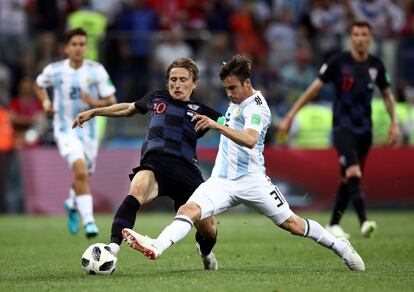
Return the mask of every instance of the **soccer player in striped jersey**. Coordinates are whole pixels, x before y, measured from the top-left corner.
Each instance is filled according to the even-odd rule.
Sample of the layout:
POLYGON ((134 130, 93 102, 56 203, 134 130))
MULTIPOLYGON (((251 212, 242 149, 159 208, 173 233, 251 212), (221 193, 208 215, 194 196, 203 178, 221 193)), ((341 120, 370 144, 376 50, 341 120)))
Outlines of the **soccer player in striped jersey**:
POLYGON ((321 67, 318 78, 314 81, 292 107, 279 126, 280 132, 287 133, 296 114, 306 103, 315 98, 324 84, 332 81, 336 90, 336 95, 333 105, 333 135, 334 145, 337 151, 340 168, 340 181, 330 222, 326 228, 337 237, 350 237, 340 226, 340 221, 349 203, 352 202, 358 217, 362 236, 369 237, 377 228, 376 222, 368 219, 366 214, 365 203, 360 181, 363 173, 365 163, 372 141, 371 102, 375 86, 379 88, 384 98, 385 105, 391 120, 388 143, 393 146, 399 141, 400 132, 395 107, 395 101, 383 62, 377 57, 369 54, 369 48, 372 41, 372 29, 370 23, 363 21, 356 21, 351 27, 350 32, 351 50, 347 52, 339 52, 321 67))
POLYGON ((87 125, 84 130, 78 129, 74 130, 71 128, 72 122, 78 113, 93 107, 100 107, 110 105, 116 102, 115 90, 107 72, 102 65, 94 61, 85 59, 87 48, 87 34, 82 28, 76 28, 67 33, 65 43, 65 52, 69 58, 53 63, 46 66, 37 78, 34 88, 35 92, 42 103, 44 109, 49 115, 53 115, 54 137, 61 156, 65 159, 73 173, 73 182, 69 192, 69 198, 63 203, 68 215, 68 229, 73 234, 78 233, 79 229, 78 213, 82 220, 87 238, 95 237, 99 233, 93 214, 93 200, 89 183, 89 179, 95 168, 95 162, 98 150, 98 128, 95 121, 87 125), (53 87, 53 101, 48 97, 47 87, 53 87))
POLYGON ((349 269, 356 271, 362 271, 366 269, 362 259, 346 239, 339 239, 333 236, 314 220, 303 219, 292 212, 287 201, 279 190, 266 175, 263 154, 265 134, 271 123, 271 114, 266 101, 260 91, 253 90, 251 79, 251 62, 243 56, 237 54, 232 60, 224 64, 220 73, 220 78, 230 100, 230 104, 224 117, 217 122, 204 115, 194 115, 193 120, 197 122, 195 127, 198 132, 207 129, 213 129, 221 132, 221 139, 217 156, 211 177, 197 188, 186 204, 180 207, 174 220, 154 239, 142 235, 128 228, 123 229, 123 236, 130 247, 142 253, 150 259, 156 259, 167 249, 188 234, 194 223, 226 211, 230 208, 242 204, 251 207, 267 217, 280 227, 296 235, 310 238, 319 244, 335 252, 345 263, 349 269))
MULTIPOLYGON (((196 151, 197 139, 203 136, 208 129, 195 132, 195 122, 191 120, 195 114, 204 114, 215 121, 222 115, 198 101, 192 101, 194 92, 198 84, 199 73, 197 65, 191 58, 178 58, 171 63, 167 69, 166 80, 168 90, 153 90, 133 103, 122 103, 102 108, 93 109, 79 114, 73 123, 73 127, 82 126, 84 122, 95 116, 126 117, 138 114, 152 113, 148 131, 141 149, 141 155, 140 166, 134 169, 130 176, 131 184, 129 193, 119 207, 112 223, 110 248, 115 255, 119 252, 122 241, 122 229, 134 227, 138 210, 141 206, 150 202, 160 196, 170 197, 174 202, 175 211, 185 203, 195 190, 204 180, 198 167, 196 151)), ((197 230, 196 235, 197 249, 206 270, 218 270, 218 264, 212 250, 216 242, 217 233, 213 217, 209 217, 195 223, 197 230)))

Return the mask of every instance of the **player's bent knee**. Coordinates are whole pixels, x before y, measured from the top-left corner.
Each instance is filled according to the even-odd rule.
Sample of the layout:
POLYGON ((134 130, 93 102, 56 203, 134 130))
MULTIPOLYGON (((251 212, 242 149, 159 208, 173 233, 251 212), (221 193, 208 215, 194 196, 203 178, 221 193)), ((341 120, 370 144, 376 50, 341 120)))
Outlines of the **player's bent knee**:
POLYGON ((76 181, 87 181, 89 177, 89 175, 87 171, 85 170, 79 170, 74 173, 74 177, 76 181))
POLYGON ((348 167, 345 172, 347 180, 348 179, 351 177, 361 177, 362 175, 361 169, 360 169, 359 165, 353 165, 349 167, 348 167))
POLYGON ((178 209, 177 214, 178 215, 183 215, 187 216, 193 220, 194 221, 198 220, 200 219, 201 211, 200 207, 195 203, 191 202, 187 202, 178 209))
POLYGON ((291 234, 299 236, 303 236, 305 228, 304 224, 305 224, 301 218, 297 216, 293 215, 280 225, 279 226, 284 229, 290 232, 291 234))

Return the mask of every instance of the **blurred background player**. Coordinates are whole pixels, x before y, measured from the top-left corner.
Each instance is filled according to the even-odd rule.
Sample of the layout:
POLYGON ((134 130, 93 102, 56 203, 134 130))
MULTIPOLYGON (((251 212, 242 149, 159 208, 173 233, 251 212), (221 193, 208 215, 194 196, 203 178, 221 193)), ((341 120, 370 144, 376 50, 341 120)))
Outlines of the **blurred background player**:
POLYGON ((226 114, 219 123, 204 115, 195 115, 192 120, 197 122, 195 126, 196 131, 204 131, 208 129, 214 129, 221 133, 219 148, 211 177, 197 188, 186 204, 180 207, 173 222, 162 231, 156 240, 141 235, 128 228, 123 229, 123 236, 129 246, 141 252, 150 259, 157 259, 162 252, 187 235, 194 224, 201 220, 221 213, 240 204, 248 206, 258 211, 269 218, 277 225, 295 235, 312 238, 317 243, 334 251, 345 263, 349 269, 356 271, 365 271, 364 262, 346 239, 337 239, 322 227, 318 222, 308 219, 303 219, 292 212, 287 201, 277 187, 273 185, 265 173, 264 159, 263 154, 266 132, 271 122, 271 113, 266 101, 260 91, 253 90, 251 79, 251 61, 243 56, 237 55, 223 65, 220 76, 230 102, 226 114))
POLYGON ((61 61, 49 64, 37 78, 34 90, 41 102, 44 109, 49 115, 53 115, 54 136, 61 156, 66 160, 73 173, 73 183, 69 193, 69 198, 65 201, 64 205, 68 215, 68 226, 71 233, 75 234, 79 231, 78 212, 81 218, 88 238, 96 236, 99 232, 93 214, 93 201, 89 183, 89 179, 95 168, 95 164, 98 148, 98 138, 97 127, 94 122, 88 124, 83 130, 79 129, 74 130, 71 128, 72 122, 78 113, 93 107, 100 107, 110 105, 116 102, 115 89, 104 67, 97 62, 85 59, 87 48, 87 34, 83 29, 77 28, 68 32, 65 41, 65 52, 69 58, 61 61), (49 97, 46 88, 53 87, 53 104, 49 97))
MULTIPOLYGON (((122 229, 134 227, 137 213, 141 206, 150 202, 159 196, 167 196, 174 200, 175 211, 185 203, 199 185, 204 181, 197 163, 196 147, 198 138, 202 137, 208 129, 196 133, 191 117, 195 114, 204 114, 215 120, 219 118, 220 114, 214 110, 198 102, 190 100, 198 84, 199 72, 196 62, 189 58, 177 58, 167 68, 166 80, 168 90, 155 90, 150 92, 136 102, 116 104, 108 107, 93 109, 79 114, 73 123, 73 127, 82 127, 85 122, 96 116, 119 117, 129 117, 138 113, 144 114, 150 111, 152 113, 148 131, 141 149, 141 157, 140 166, 133 169, 129 194, 125 198, 115 214, 112 225, 110 246, 113 253, 118 254, 122 240, 122 229)), ((212 250, 216 241, 217 233, 213 217, 195 223, 197 229, 196 238, 198 251, 203 261, 204 269, 215 270, 219 267, 212 250)))
POLYGON ((395 145, 399 140, 400 132, 395 111, 395 100, 390 88, 390 83, 383 62, 377 57, 369 54, 369 48, 372 41, 372 29, 370 23, 363 21, 357 21, 352 24, 350 31, 351 52, 341 52, 335 55, 321 67, 319 75, 295 103, 280 124, 278 129, 282 133, 287 133, 297 112, 307 103, 316 97, 325 83, 333 82, 336 89, 336 96, 333 106, 333 138, 340 165, 340 181, 330 222, 327 228, 332 234, 338 237, 345 237, 349 238, 349 234, 344 232, 339 223, 350 201, 351 201, 358 216, 361 234, 368 238, 377 228, 376 222, 367 219, 365 207, 365 202, 360 183, 365 163, 372 141, 371 101, 375 85, 378 86, 383 96, 386 108, 391 120, 389 131, 388 145, 395 145))

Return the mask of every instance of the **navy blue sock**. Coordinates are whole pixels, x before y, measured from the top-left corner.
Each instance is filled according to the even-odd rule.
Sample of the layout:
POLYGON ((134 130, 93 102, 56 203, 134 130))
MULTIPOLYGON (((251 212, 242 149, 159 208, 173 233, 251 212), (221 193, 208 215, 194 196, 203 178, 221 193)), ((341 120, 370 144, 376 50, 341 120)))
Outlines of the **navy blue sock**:
POLYGON ((212 250, 216 242, 217 236, 217 232, 216 230, 216 235, 213 239, 203 238, 203 236, 197 231, 195 235, 195 238, 198 243, 200 246, 201 253, 204 255, 208 255, 212 250))
POLYGON ((131 228, 135 225, 136 214, 140 207, 139 201, 132 195, 128 195, 121 204, 118 209, 114 217, 111 230, 111 243, 117 243, 119 246, 122 242, 122 228, 131 228))
POLYGON ((352 201, 353 205, 358 217, 361 224, 367 219, 366 215, 364 198, 360 187, 360 178, 355 176, 353 177, 348 178, 348 188, 352 201))
POLYGON ((340 221, 348 205, 350 198, 350 197, 347 184, 341 183, 340 184, 336 195, 334 208, 331 216, 330 225, 334 225, 339 224, 340 221))

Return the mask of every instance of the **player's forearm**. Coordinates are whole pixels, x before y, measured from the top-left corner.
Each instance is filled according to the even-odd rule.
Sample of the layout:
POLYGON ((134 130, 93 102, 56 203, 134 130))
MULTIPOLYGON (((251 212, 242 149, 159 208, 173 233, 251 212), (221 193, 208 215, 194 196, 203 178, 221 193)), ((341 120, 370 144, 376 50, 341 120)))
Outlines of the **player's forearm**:
POLYGON ((258 139, 258 135, 255 135, 247 130, 243 131, 237 131, 226 126, 219 124, 218 123, 216 128, 219 132, 239 145, 244 146, 251 149, 254 148, 257 143, 258 139))
POLYGON ((40 87, 36 84, 35 85, 34 83, 33 88, 35 94, 38 98, 42 104, 46 101, 50 101, 49 97, 46 90, 44 88, 40 87))
POLYGON ((111 95, 111 96, 100 99, 91 99, 91 105, 95 107, 104 107, 112 105, 116 103, 116 99, 115 95, 111 95))
POLYGON ((395 100, 393 95, 389 88, 383 91, 384 99, 384 101, 386 109, 390 117, 391 123, 394 124, 398 124, 398 120, 395 109, 395 100))
POLYGON ((114 104, 109 106, 103 107, 98 107, 91 110, 92 112, 92 116, 96 116, 117 117, 125 117, 133 115, 135 113, 132 108, 130 103, 117 103, 119 104, 114 104))
POLYGON ((293 119, 293 118, 300 109, 305 105, 316 97, 320 90, 320 89, 323 85, 322 81, 320 79, 316 79, 306 90, 300 97, 293 105, 291 109, 289 111, 287 115, 289 117, 293 119))

